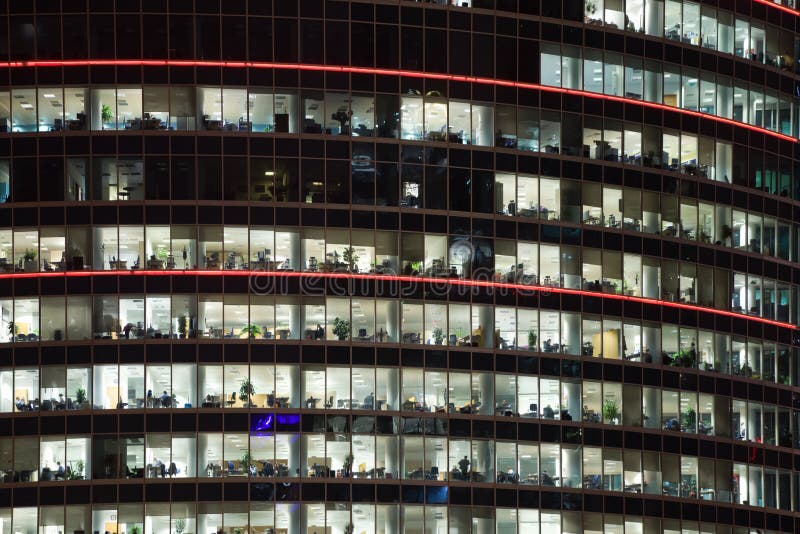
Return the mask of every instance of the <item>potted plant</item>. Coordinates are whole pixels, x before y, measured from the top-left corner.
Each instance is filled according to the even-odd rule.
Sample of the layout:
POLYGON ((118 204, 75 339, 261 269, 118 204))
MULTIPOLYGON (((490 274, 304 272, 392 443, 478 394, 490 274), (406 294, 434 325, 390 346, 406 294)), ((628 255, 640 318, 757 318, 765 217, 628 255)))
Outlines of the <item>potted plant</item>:
POLYGON ((537 334, 532 330, 530 330, 528 334, 528 348, 532 350, 536 350, 537 346, 537 334))
POLYGON ((188 322, 186 316, 180 316, 178 319, 178 330, 180 339, 185 339, 187 335, 187 330, 188 322))
POLYGON ((350 121, 352 115, 352 111, 348 110, 343 110, 341 109, 331 115, 331 119, 340 123, 340 135, 344 135, 349 134, 349 130, 347 127, 347 125, 350 121))
POLYGON ((85 466, 83 460, 77 460, 72 470, 67 476, 67 480, 82 480, 84 477, 84 470, 85 466))
POLYGON ((354 530, 354 526, 352 523, 348 523, 345 528, 344 533, 345 534, 353 534, 354 530))
POLYGON ((249 339, 253 339, 257 336, 260 336, 262 332, 261 331, 260 327, 254 324, 245 324, 241 330, 241 334, 247 334, 249 339))
POLYGON ((445 337, 443 330, 438 327, 433 330, 432 336, 436 345, 442 345, 445 337))
POLYGON ((352 454, 348 453, 344 459, 343 468, 343 477, 349 477, 351 473, 352 466, 354 458, 352 454))
POLYGON ((175 520, 175 533, 178 534, 182 534, 184 531, 186 526, 186 522, 184 518, 179 518, 175 520))
POLYGON ((744 363, 741 367, 740 371, 740 375, 745 377, 749 377, 753 374, 753 370, 752 369, 749 365, 748 363, 744 363))
POLYGON ((141 530, 138 525, 135 525, 131 528, 130 533, 131 534, 140 534, 141 532, 141 530))
POLYGON ((15 340, 19 330, 18 326, 16 325, 14 321, 12 321, 8 323, 8 328, 9 340, 13 342, 15 340))
POLYGON ((113 113, 111 108, 108 104, 103 104, 101 108, 101 121, 103 125, 103 130, 105 124, 111 122, 113 118, 113 113))
POLYGON ((249 449, 245 449, 240 460, 244 474, 249 474, 249 468, 252 463, 252 457, 251 453, 249 449))
POLYGON ((355 251, 354 247, 350 246, 343 249, 342 258, 345 264, 346 263, 350 272, 357 272, 356 264, 359 258, 355 251))
POLYGON ((602 407, 603 421, 608 424, 619 424, 620 410, 619 406, 616 400, 608 398, 604 400, 602 407))
POLYGON ((337 336, 340 341, 344 341, 349 337, 350 333, 350 325, 349 321, 336 317, 333 322, 333 334, 337 336))
POLYGON ((246 407, 252 407, 252 404, 250 402, 250 398, 255 394, 255 390, 253 385, 249 378, 243 378, 240 386, 239 395, 239 399, 244 402, 246 407))
POLYGON ((696 411, 692 408, 688 408, 681 416, 681 423, 682 431, 687 432, 696 432, 696 411))
POLYGON ((24 270, 26 273, 37 272, 38 270, 38 264, 35 260, 37 255, 35 251, 28 249, 26 249, 23 256, 24 265, 24 270))
POLYGON ((85 402, 87 402, 87 395, 85 389, 79 387, 75 392, 75 402, 78 406, 78 407, 82 409, 85 402))

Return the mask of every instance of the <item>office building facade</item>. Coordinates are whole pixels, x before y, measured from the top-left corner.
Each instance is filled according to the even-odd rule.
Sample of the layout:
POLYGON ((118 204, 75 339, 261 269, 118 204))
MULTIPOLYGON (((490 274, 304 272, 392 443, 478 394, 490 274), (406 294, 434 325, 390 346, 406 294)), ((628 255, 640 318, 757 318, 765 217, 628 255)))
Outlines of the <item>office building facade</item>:
POLYGON ((800 301, 800 71, 797 66, 799 12, 793 0, 438 0, 0 0, 0 534, 322 534, 477 533, 747 534, 800 531, 800 335, 797 330, 800 301))

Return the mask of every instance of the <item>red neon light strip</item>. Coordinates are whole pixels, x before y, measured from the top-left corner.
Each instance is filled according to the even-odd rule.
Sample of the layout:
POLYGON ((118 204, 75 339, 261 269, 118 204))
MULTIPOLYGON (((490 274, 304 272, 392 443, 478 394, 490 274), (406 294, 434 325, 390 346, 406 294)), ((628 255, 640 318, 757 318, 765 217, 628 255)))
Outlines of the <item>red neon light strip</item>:
POLYGON ((495 289, 508 289, 526 292, 565 294, 648 304, 706 313, 727 317, 742 319, 787 329, 796 330, 800 328, 793 324, 765 318, 746 315, 725 310, 719 310, 691 304, 673 302, 656 299, 557 287, 476 280, 411 276, 346 273, 326 273, 283 271, 217 270, 159 270, 85 271, 19 273, 10 273, 0 274, 0 279, 84 277, 93 276, 168 276, 177 275, 200 276, 222 276, 325 279, 343 279, 416 283, 442 284, 471 287, 481 287, 495 289))
POLYGON ((774 3, 773 1, 767 0, 752 0, 756 3, 762 4, 775 9, 791 14, 795 16, 800 16, 799 12, 789 7, 774 3))
POLYGON ((241 68, 295 70, 375 75, 398 76, 499 86, 581 96, 634 105, 655 109, 671 111, 690 116, 709 119, 724 124, 757 132, 790 142, 799 142, 794 137, 760 127, 726 118, 658 103, 632 99, 580 90, 555 87, 538 84, 489 78, 394 69, 308 64, 294 64, 266 62, 186 60, 35 60, 18 62, 0 62, 0 68, 47 67, 123 66, 151 66, 241 68))

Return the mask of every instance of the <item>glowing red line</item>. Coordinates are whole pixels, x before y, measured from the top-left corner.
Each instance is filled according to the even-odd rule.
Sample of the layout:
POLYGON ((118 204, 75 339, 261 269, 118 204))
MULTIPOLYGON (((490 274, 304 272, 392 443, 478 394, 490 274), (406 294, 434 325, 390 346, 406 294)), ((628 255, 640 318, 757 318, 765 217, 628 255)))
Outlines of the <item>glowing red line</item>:
POLYGON ((796 16, 800 16, 799 12, 789 7, 777 4, 769 0, 752 0, 756 3, 760 3, 772 8, 777 9, 796 16))
POLYGON ((390 281, 412 283, 442 284, 471 287, 482 287, 492 289, 508 289, 526 292, 564 294, 592 297, 668 307, 741 319, 793 330, 800 328, 795 325, 761 317, 751 316, 729 311, 703 307, 698 305, 666 301, 657 299, 558 287, 451 278, 437 278, 414 276, 343 273, 326 273, 281 271, 216 270, 153 270, 44 272, 30 273, 8 273, 0 274, 0 279, 51 278, 101 276, 165 276, 180 275, 195 276, 280 277, 291 278, 346 279, 376 281, 390 281))
MULTIPOLYGON (((409 77, 508 87, 580 96, 636 105, 649 108, 670 111, 694 117, 701 117, 724 124, 757 132, 787 141, 798 142, 794 137, 757 126, 722 117, 668 105, 574 89, 569 89, 538 84, 481 77, 435 73, 397 69, 357 67, 329 65, 277 63, 273 62, 192 60, 35 60, 28 61, 0 62, 0 68, 45 67, 125 66, 157 66, 235 68, 295 70, 409 77)), ((772 4, 767 0, 754 0, 770 5, 793 12, 784 7, 772 4)))

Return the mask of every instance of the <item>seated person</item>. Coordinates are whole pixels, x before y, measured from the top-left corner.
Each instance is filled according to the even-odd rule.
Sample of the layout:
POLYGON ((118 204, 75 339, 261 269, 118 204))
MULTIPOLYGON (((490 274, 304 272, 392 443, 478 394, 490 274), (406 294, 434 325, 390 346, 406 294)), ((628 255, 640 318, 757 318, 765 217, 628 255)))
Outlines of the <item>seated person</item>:
POLYGON ((160 398, 161 404, 164 407, 170 407, 171 405, 171 399, 172 401, 171 395, 168 394, 166 390, 164 390, 160 398))
POLYGON ((375 398, 373 393, 372 391, 369 395, 364 398, 364 409, 368 409, 370 410, 374 409, 374 402, 375 398))
POLYGON ((458 463, 459 468, 462 480, 469 480, 470 462, 466 454, 458 463))
POLYGON ((64 480, 65 476, 65 471, 64 467, 59 460, 58 462, 57 460, 57 467, 55 472, 54 477, 57 480, 64 480))
POLYGON ((547 419, 554 419, 554 411, 552 407, 548 404, 543 410, 543 417, 547 419))
POLYGON ((273 477, 275 473, 275 471, 273 465, 268 461, 262 463, 262 465, 261 476, 268 477, 273 477))

